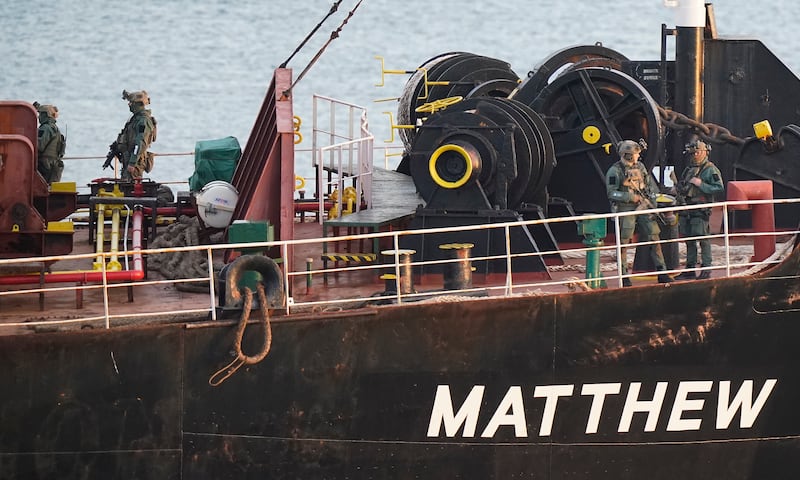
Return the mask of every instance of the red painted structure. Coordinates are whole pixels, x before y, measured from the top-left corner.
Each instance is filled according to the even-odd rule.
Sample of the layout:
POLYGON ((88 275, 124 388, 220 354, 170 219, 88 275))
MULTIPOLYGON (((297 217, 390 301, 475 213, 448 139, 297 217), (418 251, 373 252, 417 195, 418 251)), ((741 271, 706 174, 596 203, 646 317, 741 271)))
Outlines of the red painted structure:
MULTIPOLYGON (((239 201, 232 217, 237 220, 269 221, 275 228, 275 238, 282 240, 292 239, 294 235, 294 223, 295 207, 293 198, 295 181, 293 108, 290 93, 292 73, 291 69, 277 68, 275 73, 231 182, 239 194, 239 201)), ((287 261, 291 260, 293 254, 289 252, 287 261)))
POLYGON ((50 272, 42 274, 28 274, 0 276, 0 285, 19 285, 49 283, 77 283, 82 284, 102 282, 105 275, 107 282, 137 281, 145 278, 144 260, 140 252, 142 247, 142 236, 143 212, 138 208, 133 214, 132 238, 133 260, 133 269, 121 271, 94 271, 50 272))
MULTIPOLYGON (((727 200, 734 201, 761 200, 773 200, 773 185, 771 180, 753 180, 751 181, 730 181, 727 185, 727 200)), ((752 210, 752 227, 754 232, 775 232, 775 217, 773 204, 755 204, 729 207, 735 210, 752 210)), ((774 236, 759 236, 754 238, 754 254, 751 261, 758 262, 765 260, 775 252, 776 240, 774 236)))
POLYGON ((48 231, 48 222, 60 220, 74 211, 76 203, 76 192, 50 192, 47 183, 37 170, 37 141, 38 127, 37 112, 30 103, 18 101, 0 101, 0 258, 14 258, 32 256, 67 254, 72 251, 72 232, 60 231, 48 231))

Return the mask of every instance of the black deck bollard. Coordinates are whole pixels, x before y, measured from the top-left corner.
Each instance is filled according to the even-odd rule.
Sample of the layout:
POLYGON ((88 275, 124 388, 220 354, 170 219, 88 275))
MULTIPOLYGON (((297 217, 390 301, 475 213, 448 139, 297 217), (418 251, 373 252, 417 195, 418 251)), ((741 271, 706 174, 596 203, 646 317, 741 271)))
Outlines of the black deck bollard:
POLYGON ((411 258, 416 251, 412 249, 401 249, 395 250, 384 250, 380 253, 384 256, 386 265, 392 267, 390 272, 380 277, 385 280, 386 292, 397 292, 397 284, 399 283, 401 294, 408 294, 415 293, 413 285, 411 258), (398 282, 394 268, 395 258, 395 254, 398 257, 400 278, 398 282))
POLYGON ((440 249, 446 252, 450 252, 450 258, 457 260, 443 264, 444 289, 448 290, 457 290, 468 289, 472 287, 472 274, 473 268, 471 262, 471 250, 475 245, 471 243, 448 243, 439 245, 440 249))

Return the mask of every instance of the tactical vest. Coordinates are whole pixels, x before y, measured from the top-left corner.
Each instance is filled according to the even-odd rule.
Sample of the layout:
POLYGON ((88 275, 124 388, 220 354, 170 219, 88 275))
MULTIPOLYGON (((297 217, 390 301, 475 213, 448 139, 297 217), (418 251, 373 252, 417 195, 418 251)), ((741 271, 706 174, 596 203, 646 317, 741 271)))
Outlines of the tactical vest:
MULTIPOLYGON (((618 190, 624 192, 637 193, 649 195, 649 184, 647 180, 647 169, 639 162, 631 166, 620 160, 616 162, 613 166, 618 176, 619 185, 618 190)), ((631 203, 629 202, 619 202, 622 203, 631 203)))
POLYGON ((39 156, 46 158, 59 159, 63 157, 65 152, 65 137, 62 135, 53 121, 41 124, 39 128, 39 137, 43 136, 49 132, 50 140, 39 150, 39 156))
POLYGON ((691 165, 685 168, 681 179, 678 186, 678 193, 684 203, 688 205, 692 205, 704 203, 708 203, 713 201, 713 195, 707 195, 698 187, 690 183, 689 180, 694 177, 702 178, 703 173, 714 165, 711 161, 705 160, 701 165, 691 165))
MULTIPOLYGON (((119 135, 117 139, 118 149, 122 153, 125 166, 135 163, 137 159, 130 158, 137 143, 135 142, 140 130, 144 133, 149 128, 151 132, 150 138, 143 139, 149 148, 150 143, 155 142, 157 135, 157 124, 156 120, 151 114, 149 110, 143 110, 133 114, 126 123, 119 135)), ((148 152, 140 152, 140 155, 144 154, 144 165, 145 171, 149 172, 153 167, 152 153, 148 152)))

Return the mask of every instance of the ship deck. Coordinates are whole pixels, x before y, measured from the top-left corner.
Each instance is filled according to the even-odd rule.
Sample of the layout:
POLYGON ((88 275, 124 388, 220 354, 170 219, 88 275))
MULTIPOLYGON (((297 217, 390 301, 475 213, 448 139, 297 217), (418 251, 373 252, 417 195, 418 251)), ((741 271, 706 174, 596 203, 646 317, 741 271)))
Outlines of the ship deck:
MULTIPOLYGON (((147 267, 143 279, 98 281, 93 265, 103 265, 98 261, 92 229, 76 222, 73 251, 69 256, 0 260, 0 334, 71 328, 96 328, 155 321, 192 321, 213 319, 228 312, 218 275, 226 260, 241 253, 265 254, 279 261, 288 302, 284 313, 335 311, 357 307, 449 297, 457 294, 465 297, 560 294, 597 288, 619 288, 621 284, 613 234, 598 244, 559 243, 559 251, 508 255, 508 265, 525 255, 541 255, 545 270, 516 270, 510 274, 472 267, 469 273, 461 270, 462 282, 457 293, 445 288, 444 265, 457 262, 461 269, 487 258, 474 255, 466 261, 420 261, 412 255, 406 259, 395 253, 419 202, 409 177, 381 169, 373 181, 379 194, 371 208, 335 219, 322 220, 312 213, 296 212, 293 241, 221 244, 222 234, 214 236, 200 228, 188 235, 192 225, 199 225, 196 218, 182 217, 173 224, 158 226, 156 237, 142 246, 147 267), (185 247, 164 243, 160 239, 180 236, 199 237, 201 245, 185 247), (69 281, 55 281, 52 277, 72 271, 69 281), (588 263, 592 248, 596 250, 597 266, 588 263), (93 281, 72 278, 94 272, 93 281), (282 256, 291 251, 292 262, 284 262, 282 256), (208 270, 208 258, 213 266, 213 274, 208 270)), ((715 257, 712 278, 755 271, 777 261, 777 256, 753 262, 754 245, 763 234, 725 232, 723 202, 713 207, 711 240, 715 257)), ((637 267, 638 257, 649 246, 645 243, 627 249, 633 287, 657 283, 655 274, 637 267)), ((670 275, 674 276, 680 271, 685 248, 682 240, 674 237, 661 246, 673 252, 670 275)), ((770 236, 781 250, 795 232, 786 232, 770 236)), ((493 224, 468 227, 474 229, 510 228, 493 224)), ((112 255, 107 241, 103 255, 107 262, 112 255)), ((459 236, 462 228, 441 229, 459 236)), ((613 230, 614 214, 606 214, 606 219, 613 230)), ((133 250, 119 258, 136 258, 133 250)))
MULTIPOLYGON (((290 286, 287 290, 290 301, 285 313, 331 312, 367 305, 449 298, 459 294, 461 298, 489 296, 563 294, 594 288, 618 288, 620 284, 613 239, 607 240, 599 252, 599 277, 587 278, 587 246, 580 244, 560 245, 560 262, 548 261, 546 271, 503 273, 472 272, 471 285, 458 292, 446 291, 443 273, 412 273, 409 284, 401 284, 385 274, 399 273, 403 267, 394 255, 379 255, 395 246, 410 215, 409 206, 390 205, 383 207, 379 204, 371 210, 320 223, 312 215, 296 216, 292 245, 293 259, 291 272, 282 271, 290 286), (335 251, 360 252, 365 250, 376 255, 373 262, 322 261, 326 254, 335 251), (392 221, 370 224, 382 214, 392 221)), ((0 279, 11 276, 27 276, 32 281, 18 285, 0 284, 0 334, 45 331, 67 328, 99 328, 156 321, 193 321, 215 319, 220 312, 220 283, 215 281, 211 291, 207 274, 187 279, 171 279, 161 271, 149 268, 145 279, 131 282, 81 282, 39 283, 35 278, 42 279, 50 273, 90 271, 96 256, 87 227, 77 226, 73 254, 44 262, 31 259, 18 261, 0 260, 0 279)), ((747 235, 724 235, 718 230, 711 233, 715 259, 711 278, 737 274, 758 267, 760 262, 752 262, 754 237, 747 235)), ((195 258, 211 257, 216 276, 228 252, 244 246, 240 245, 209 245, 194 247, 195 258)), ((654 273, 633 270, 631 279, 634 287, 657 283, 654 273)), ((281 242, 266 242, 244 250, 287 251, 281 242)), ((144 250, 145 258, 164 253, 186 254, 187 248, 144 250)), ((793 232, 774 235, 779 248, 790 240, 793 232)), ((721 226, 722 208, 714 208, 711 224, 721 226)), ((680 246, 680 259, 671 274, 677 274, 684 259, 682 240, 674 239, 680 246)), ((628 262, 633 261, 636 248, 628 248, 628 262)), ((171 227, 160 226, 159 235, 171 227)))

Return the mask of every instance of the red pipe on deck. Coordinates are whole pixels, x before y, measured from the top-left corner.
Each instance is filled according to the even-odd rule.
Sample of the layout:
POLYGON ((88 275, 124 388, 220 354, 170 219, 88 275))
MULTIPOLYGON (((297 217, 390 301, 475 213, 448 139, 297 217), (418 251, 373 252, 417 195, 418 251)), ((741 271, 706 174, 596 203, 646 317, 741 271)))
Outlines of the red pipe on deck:
MULTIPOLYGON (((197 213, 195 207, 156 207, 156 215, 171 216, 176 216, 179 209, 182 215, 190 215, 195 216, 197 213)), ((148 215, 152 213, 152 208, 148 207, 144 207, 144 213, 148 215)))
MULTIPOLYGON (((753 180, 751 181, 730 181, 727 185, 727 200, 732 201, 763 200, 773 200, 773 185, 771 180, 753 180)), ((752 227, 754 232, 775 232, 774 204, 757 204, 755 205, 747 205, 729 206, 733 210, 752 210, 752 227)), ((751 260, 755 262, 763 261, 774 253, 776 248, 776 240, 774 236, 759 236, 754 238, 754 254, 751 260)))
POLYGON ((145 277, 143 258, 141 254, 143 213, 138 208, 133 215, 132 233, 133 263, 134 269, 123 271, 94 271, 58 272, 41 274, 31 274, 0 276, 0 285, 18 285, 46 283, 91 283, 102 282, 105 274, 108 282, 131 281, 141 280, 145 277))

